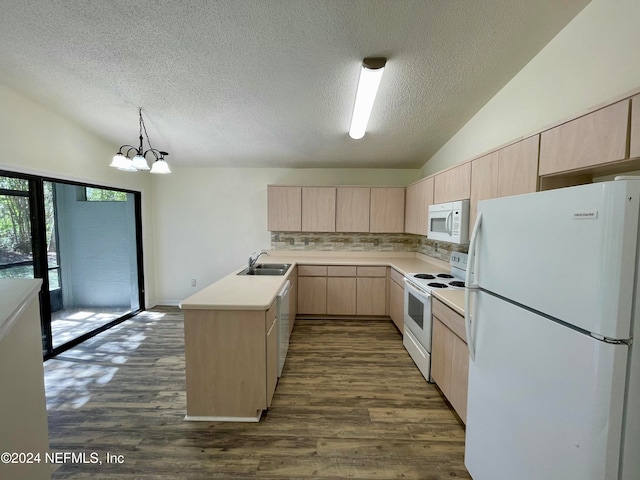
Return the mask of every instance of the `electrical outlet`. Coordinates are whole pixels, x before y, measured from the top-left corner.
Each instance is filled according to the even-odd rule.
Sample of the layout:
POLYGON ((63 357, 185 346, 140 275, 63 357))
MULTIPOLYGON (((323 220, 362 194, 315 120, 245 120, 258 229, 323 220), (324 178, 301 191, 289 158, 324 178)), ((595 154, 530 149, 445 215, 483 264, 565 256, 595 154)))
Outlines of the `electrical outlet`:
POLYGON ((434 245, 434 248, 435 252, 438 252, 439 246, 440 245, 436 242, 434 245))
POLYGON ((191 279, 191 286, 194 287, 195 287, 197 282, 196 283, 196 279, 191 279))

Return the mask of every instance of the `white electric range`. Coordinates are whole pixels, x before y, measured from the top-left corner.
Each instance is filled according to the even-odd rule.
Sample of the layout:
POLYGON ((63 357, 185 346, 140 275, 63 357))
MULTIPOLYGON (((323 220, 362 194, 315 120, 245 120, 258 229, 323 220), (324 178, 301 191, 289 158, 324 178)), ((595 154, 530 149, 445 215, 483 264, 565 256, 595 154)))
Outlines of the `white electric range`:
POLYGON ((467 259, 466 253, 453 252, 450 258, 451 271, 447 273, 431 273, 425 272, 409 273, 405 275, 404 306, 404 331, 403 344, 427 381, 431 382, 430 365, 432 327, 431 310, 431 291, 436 290, 463 290, 467 259))

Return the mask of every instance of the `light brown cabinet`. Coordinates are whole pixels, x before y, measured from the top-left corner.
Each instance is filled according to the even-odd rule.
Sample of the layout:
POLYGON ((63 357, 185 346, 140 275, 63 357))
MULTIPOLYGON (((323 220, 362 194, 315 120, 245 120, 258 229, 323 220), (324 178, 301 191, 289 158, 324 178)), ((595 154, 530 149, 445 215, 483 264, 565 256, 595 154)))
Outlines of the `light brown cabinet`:
POLYGON ((309 232, 335 232, 336 220, 336 187, 302 187, 302 231, 309 232))
POLYGON ((432 334, 431 376, 450 403, 463 422, 466 422, 467 402, 469 357, 464 330, 464 318, 438 300, 434 299, 432 303, 432 315, 433 319, 432 334))
POLYGON ((640 95, 631 98, 632 105, 631 106, 632 111, 631 114, 631 122, 630 129, 631 127, 630 140, 630 158, 635 158, 640 157, 640 95))
POLYGON ((267 313, 265 322, 266 334, 266 406, 270 407, 277 384, 278 364, 279 360, 278 341, 278 324, 276 302, 274 304, 267 313))
POLYGON ((479 158, 472 161, 470 209, 469 222, 469 233, 475 224, 475 220, 477 209, 477 202, 486 199, 496 198, 498 189, 498 151, 479 158))
POLYGON ((387 315, 387 267, 371 266, 344 266, 298 265, 298 310, 299 314, 318 315, 348 315, 381 316, 387 315))
POLYGON ((373 233, 400 233, 404 232, 405 187, 372 187, 370 193, 370 226, 369 231, 373 233))
POLYGON ((471 162, 467 162, 438 174, 434 178, 434 204, 465 199, 469 199, 471 192, 471 162))
POLYGON ((387 314, 387 267, 370 266, 357 266, 357 299, 356 314, 370 316, 382 316, 387 314))
POLYGON ((327 313, 327 278, 325 272, 325 276, 298 276, 298 314, 323 315, 327 313))
POLYGON ((630 100, 626 99, 541 133, 539 176, 575 171, 626 159, 627 136, 629 117, 630 100))
POLYGON ((356 277, 357 271, 355 266, 327 266, 327 315, 356 315, 356 277))
POLYGON ((499 151, 498 162, 498 172, 497 197, 502 197, 535 192, 537 188, 539 147, 540 135, 535 135, 503 148, 499 151))
POLYGON ((267 187, 268 231, 301 231, 301 226, 302 212, 301 208, 302 188, 297 186, 276 186, 270 185, 267 187))
POLYGON ((368 187, 336 187, 336 232, 369 232, 370 212, 370 193, 371 189, 368 187))
POLYGON ((520 194, 535 192, 537 187, 537 171, 539 134, 516 143, 472 161, 470 213, 470 232, 474 225, 477 211, 477 202, 482 200, 520 194))
POLYGON ((184 319, 187 420, 225 420, 231 417, 246 420, 259 418, 262 411, 270 406, 277 379, 277 301, 267 311, 249 310, 224 310, 184 309, 184 319))
POLYGON ((393 269, 390 269, 389 313, 392 320, 401 333, 404 333, 404 279, 403 275, 393 269))
POLYGON ((411 185, 406 188, 405 213, 405 232, 426 236, 428 232, 428 209, 429 205, 433 204, 434 177, 429 177, 411 185))
POLYGON ((290 276, 289 279, 291 283, 289 299, 289 332, 292 332, 295 324, 295 320, 297 313, 298 298, 297 293, 298 289, 297 278, 297 267, 294 267, 294 270, 290 276))

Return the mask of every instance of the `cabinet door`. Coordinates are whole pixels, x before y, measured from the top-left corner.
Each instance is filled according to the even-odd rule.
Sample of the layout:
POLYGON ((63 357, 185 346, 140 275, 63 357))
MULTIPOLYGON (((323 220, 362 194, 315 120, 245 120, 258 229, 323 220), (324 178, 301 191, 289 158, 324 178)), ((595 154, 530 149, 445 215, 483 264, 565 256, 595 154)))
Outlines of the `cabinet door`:
POLYGON ((404 227, 405 187, 371 187, 370 212, 370 232, 381 233, 404 233, 404 227))
POLYGON ((450 392, 448 396, 450 402, 464 423, 466 423, 467 402, 468 382, 469 358, 468 346, 456 335, 451 332, 451 373, 450 392))
POLYGON ((275 186, 269 185, 267 191, 268 215, 268 231, 301 231, 301 187, 289 186, 275 186))
POLYGON ((302 231, 307 232, 335 232, 336 208, 336 187, 302 187, 302 231))
POLYGON ((404 331, 403 325, 404 323, 404 289, 401 285, 394 281, 391 281, 390 286, 390 315, 392 320, 402 334, 404 331))
POLYGON ((278 363, 278 333, 277 318, 274 318, 266 334, 266 370, 266 401, 267 407, 270 407, 277 383, 278 363))
POLYGON ((298 277, 298 314, 304 314, 321 315, 326 314, 327 296, 327 277, 298 277))
POLYGON ((293 279, 292 281, 289 300, 289 334, 293 331, 296 316, 297 312, 298 296, 297 291, 298 291, 297 280, 293 279))
POLYGON ((631 124, 630 147, 630 158, 635 158, 640 157, 640 95, 631 98, 632 103, 631 124))
POLYGON ((433 204, 433 177, 429 177, 411 185, 406 188, 405 219, 405 232, 427 236, 428 216, 428 206, 433 204))
POLYGON ((434 176, 434 204, 470 198, 471 180, 471 162, 467 162, 434 176))
POLYGON ((539 176, 574 171, 625 159, 630 100, 627 99, 573 120, 542 133, 541 138, 539 176))
POLYGON ((327 277, 327 314, 332 315, 356 315, 356 277, 327 277))
POLYGON ((452 334, 448 328, 441 322, 436 317, 432 317, 433 321, 432 330, 431 374, 432 379, 439 387, 445 396, 449 398, 451 387, 451 359, 453 346, 452 341, 452 334))
POLYGON ((370 188, 366 187, 337 187, 336 192, 336 232, 369 232, 370 200, 370 188))
POLYGON ((358 315, 382 316, 386 314, 386 277, 357 277, 357 303, 356 310, 358 315))
POLYGON ((486 199, 496 198, 498 190, 498 167, 499 163, 498 158, 498 152, 494 152, 477 159, 471 162, 471 195, 470 199, 469 232, 471 232, 475 222, 478 201, 486 199))
POLYGON ((535 192, 537 188, 538 170, 538 159, 540 135, 536 135, 501 149, 498 153, 498 171, 497 196, 501 197, 535 192))

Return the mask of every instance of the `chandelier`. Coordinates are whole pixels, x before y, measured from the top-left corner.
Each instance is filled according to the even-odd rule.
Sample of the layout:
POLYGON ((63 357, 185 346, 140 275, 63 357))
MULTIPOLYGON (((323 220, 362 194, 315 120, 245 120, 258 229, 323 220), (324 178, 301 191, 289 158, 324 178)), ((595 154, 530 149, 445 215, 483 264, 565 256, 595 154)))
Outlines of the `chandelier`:
POLYGON ((142 115, 142 108, 139 108, 139 147, 135 147, 131 145, 122 145, 113 159, 110 166, 120 170, 133 172, 140 171, 148 171, 155 174, 165 174, 172 173, 164 157, 169 155, 168 152, 162 151, 152 148, 144 122, 142 115), (151 153, 155 159, 150 169, 146 156, 151 153), (143 132, 149 147, 145 152, 143 149, 143 132), (128 156, 134 154, 132 158, 128 156))

